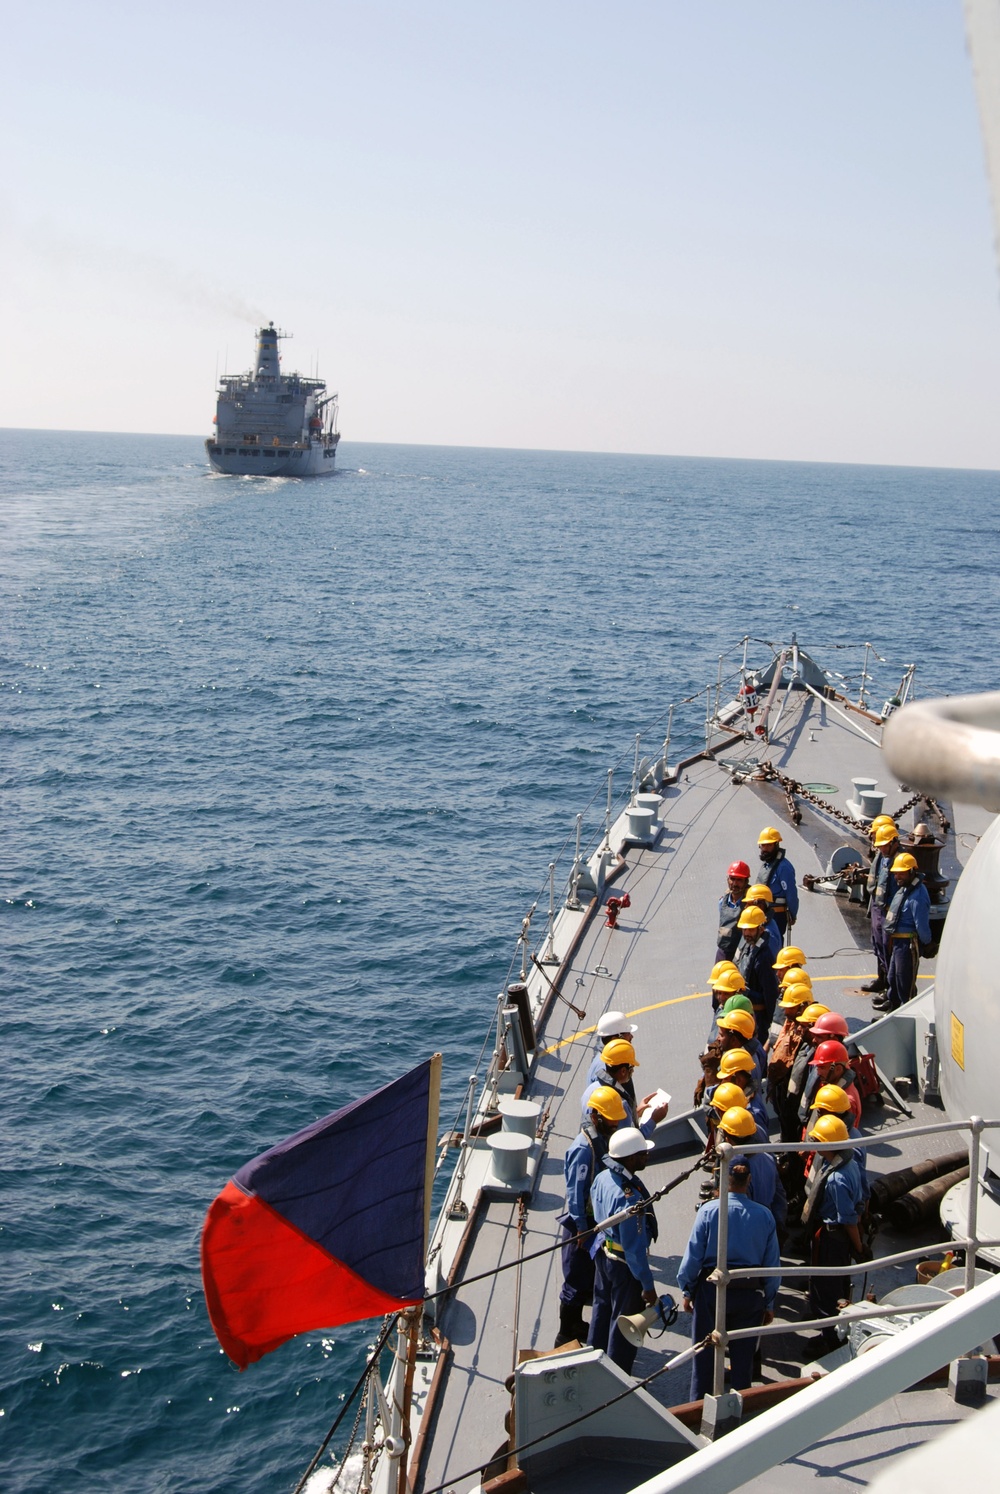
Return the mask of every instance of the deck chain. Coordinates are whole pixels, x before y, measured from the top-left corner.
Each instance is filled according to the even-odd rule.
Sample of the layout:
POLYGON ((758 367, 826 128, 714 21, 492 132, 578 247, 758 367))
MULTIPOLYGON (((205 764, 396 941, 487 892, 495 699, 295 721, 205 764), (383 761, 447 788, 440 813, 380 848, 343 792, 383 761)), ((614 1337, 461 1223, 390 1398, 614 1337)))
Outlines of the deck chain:
MULTIPOLYGON (((847 812, 838 808, 808 789, 800 782, 780 773, 769 759, 758 765, 755 775, 763 780, 776 782, 784 789, 790 816, 797 826, 801 821, 801 813, 795 799, 801 799, 840 821, 860 835, 867 835, 866 828, 847 812)), ((926 803, 939 820, 943 833, 947 834, 952 826, 936 799, 917 792, 890 816, 895 821, 919 803, 926 803)))

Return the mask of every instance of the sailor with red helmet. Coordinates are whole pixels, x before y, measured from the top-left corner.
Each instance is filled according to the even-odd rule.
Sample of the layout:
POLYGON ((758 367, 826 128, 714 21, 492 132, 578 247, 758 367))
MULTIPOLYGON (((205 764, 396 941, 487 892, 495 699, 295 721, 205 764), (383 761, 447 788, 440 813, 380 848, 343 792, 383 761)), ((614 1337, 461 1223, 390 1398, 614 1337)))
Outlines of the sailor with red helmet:
POLYGON ((719 901, 719 918, 716 961, 732 960, 740 937, 737 922, 742 911, 742 903, 750 881, 750 868, 746 862, 737 860, 730 865, 727 872, 727 892, 719 901))
MULTIPOLYGON (((799 1117, 804 1127, 809 1122, 813 1099, 821 1086, 833 1083, 843 1089, 849 1100, 854 1125, 860 1124, 862 1106, 860 1097, 854 1083, 854 1073, 850 1066, 850 1056, 842 1041, 832 1037, 824 1037, 817 1045, 809 1064, 810 1076, 805 1086, 799 1110, 799 1117)), ((840 1014, 828 1013, 827 1017, 836 1017, 840 1014)), ((810 1034, 816 1037, 815 1026, 810 1034)))

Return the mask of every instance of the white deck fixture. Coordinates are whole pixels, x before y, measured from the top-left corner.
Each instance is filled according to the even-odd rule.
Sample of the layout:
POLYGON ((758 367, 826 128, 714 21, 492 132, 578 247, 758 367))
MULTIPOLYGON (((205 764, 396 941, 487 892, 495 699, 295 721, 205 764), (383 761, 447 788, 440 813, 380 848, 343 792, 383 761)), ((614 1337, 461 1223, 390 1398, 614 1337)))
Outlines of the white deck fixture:
POLYGON ((1000 692, 915 702, 898 711, 884 728, 884 752, 893 771, 906 782, 918 785, 923 791, 981 805, 994 812, 1000 812, 1000 692))
POLYGON ((729 1494, 762 1473, 795 1456, 808 1447, 977 1346, 1000 1331, 1000 1281, 999 1277, 929 1315, 924 1321, 808 1387, 671 1469, 633 1488, 632 1494, 729 1494))

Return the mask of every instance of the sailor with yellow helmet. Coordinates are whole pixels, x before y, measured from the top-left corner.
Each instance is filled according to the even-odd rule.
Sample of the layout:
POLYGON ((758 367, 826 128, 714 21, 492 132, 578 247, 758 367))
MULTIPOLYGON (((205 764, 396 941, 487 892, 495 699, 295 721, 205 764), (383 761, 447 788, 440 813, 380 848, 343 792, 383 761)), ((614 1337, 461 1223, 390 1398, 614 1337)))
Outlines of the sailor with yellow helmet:
POLYGON ((755 882, 769 886, 774 899, 773 917, 783 939, 788 929, 797 921, 799 901, 794 868, 788 859, 781 841, 781 833, 775 826, 766 826, 758 836, 758 849, 760 864, 755 882))
POLYGON ((747 991, 753 1003, 757 1021, 757 1037, 763 1044, 767 1039, 777 999, 778 991, 773 965, 774 956, 766 931, 767 917, 760 906, 746 907, 737 922, 742 936, 735 955, 735 962, 746 983, 747 991))
POLYGON ((594 1264, 591 1252, 592 1238, 589 1233, 595 1222, 589 1194, 597 1172, 603 1167, 611 1135, 626 1121, 626 1109, 621 1095, 615 1088, 598 1085, 589 1096, 587 1114, 579 1133, 565 1153, 566 1210, 558 1219, 563 1235, 562 1257, 563 1283, 559 1296, 559 1329, 555 1346, 574 1340, 585 1341, 587 1330, 582 1311, 593 1302, 594 1264))
POLYGON ((915 857, 910 852, 901 852, 895 856, 890 869, 893 888, 885 919, 885 930, 890 952, 888 970, 888 989, 884 996, 874 998, 872 1005, 881 1010, 893 1010, 911 999, 915 993, 921 946, 930 944, 932 940, 929 893, 919 874, 915 857))
POLYGON ((782 936, 774 919, 773 914, 774 897, 769 887, 762 882, 748 887, 743 899, 743 908, 757 907, 765 915, 762 936, 766 939, 772 962, 776 959, 782 945, 782 936))
POLYGON ((900 849, 898 831, 894 821, 887 815, 880 815, 873 820, 870 829, 873 851, 867 882, 872 948, 876 963, 876 974, 874 979, 862 986, 862 990, 873 993, 886 992, 888 985, 888 968, 890 955, 885 932, 885 918, 892 891, 890 867, 900 849))
MULTIPOLYGON (((815 1121, 809 1131, 809 1139, 816 1143, 838 1144, 835 1150, 814 1153, 806 1181, 806 1196, 801 1218, 812 1239, 811 1261, 816 1266, 848 1266, 853 1258, 860 1259, 865 1253, 860 1228, 863 1199, 862 1183, 847 1127, 838 1116, 828 1114, 815 1121)), ((840 1300, 850 1300, 851 1280, 849 1273, 842 1276, 816 1276, 809 1279, 811 1310, 816 1317, 831 1317, 838 1313, 840 1300)), ((841 1341, 831 1324, 821 1332, 822 1351, 830 1352, 839 1347, 841 1341)))

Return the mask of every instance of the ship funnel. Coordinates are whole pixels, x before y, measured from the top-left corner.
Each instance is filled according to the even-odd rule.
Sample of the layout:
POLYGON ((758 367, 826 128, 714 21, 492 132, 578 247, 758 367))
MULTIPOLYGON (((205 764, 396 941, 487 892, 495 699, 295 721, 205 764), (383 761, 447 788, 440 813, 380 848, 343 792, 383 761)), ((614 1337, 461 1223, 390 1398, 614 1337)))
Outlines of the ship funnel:
POLYGON ((277 379, 279 375, 278 340, 279 334, 272 321, 267 327, 260 328, 258 333, 257 356, 255 374, 256 378, 270 378, 277 379))

